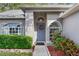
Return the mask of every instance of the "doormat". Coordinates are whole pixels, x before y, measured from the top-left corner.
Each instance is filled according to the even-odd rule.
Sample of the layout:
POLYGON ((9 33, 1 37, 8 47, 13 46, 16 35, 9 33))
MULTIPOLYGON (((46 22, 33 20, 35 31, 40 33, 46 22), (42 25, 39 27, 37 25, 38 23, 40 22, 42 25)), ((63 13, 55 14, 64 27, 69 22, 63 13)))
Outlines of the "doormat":
POLYGON ((42 42, 37 42, 36 45, 46 45, 42 42))

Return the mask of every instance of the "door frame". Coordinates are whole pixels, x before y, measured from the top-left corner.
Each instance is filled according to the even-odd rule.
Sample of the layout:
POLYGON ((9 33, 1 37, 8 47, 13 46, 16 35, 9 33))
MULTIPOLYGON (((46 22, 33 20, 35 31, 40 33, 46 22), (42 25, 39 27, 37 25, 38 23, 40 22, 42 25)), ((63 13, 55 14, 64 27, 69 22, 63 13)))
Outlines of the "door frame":
MULTIPOLYGON (((38 39, 35 41, 38 43, 41 42, 46 43, 46 23, 45 19, 46 21, 45 17, 41 16, 40 16, 38 17, 37 18, 37 19, 41 17, 44 19, 44 28, 45 26, 44 31, 45 31, 44 34, 45 32, 44 37, 44 41, 37 41, 38 39)), ((37 33, 38 31, 38 26, 37 28, 37 33)), ((36 37, 38 38, 38 36, 36 37)))

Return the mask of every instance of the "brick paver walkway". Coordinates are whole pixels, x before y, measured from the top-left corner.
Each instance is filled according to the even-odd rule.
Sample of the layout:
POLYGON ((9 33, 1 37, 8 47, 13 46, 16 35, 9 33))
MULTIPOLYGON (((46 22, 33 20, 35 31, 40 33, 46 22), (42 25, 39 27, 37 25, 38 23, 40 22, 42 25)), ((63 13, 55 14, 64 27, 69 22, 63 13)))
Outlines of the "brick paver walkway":
POLYGON ((37 47, 36 45, 33 53, 33 56, 49 56, 49 54, 46 46, 44 45, 37 45, 37 47))

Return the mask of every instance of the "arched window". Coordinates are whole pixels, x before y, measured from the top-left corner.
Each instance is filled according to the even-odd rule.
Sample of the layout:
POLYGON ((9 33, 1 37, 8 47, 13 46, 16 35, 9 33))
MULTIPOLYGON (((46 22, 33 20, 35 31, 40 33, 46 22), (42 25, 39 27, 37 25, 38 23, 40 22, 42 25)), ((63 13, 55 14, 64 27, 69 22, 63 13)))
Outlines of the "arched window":
POLYGON ((18 35, 22 34, 22 24, 16 23, 9 23, 2 26, 2 34, 18 34, 18 35))
POLYGON ((50 40, 52 39, 53 35, 53 33, 58 32, 60 32, 62 29, 61 23, 57 21, 56 21, 52 23, 51 23, 49 27, 49 28, 50 40))

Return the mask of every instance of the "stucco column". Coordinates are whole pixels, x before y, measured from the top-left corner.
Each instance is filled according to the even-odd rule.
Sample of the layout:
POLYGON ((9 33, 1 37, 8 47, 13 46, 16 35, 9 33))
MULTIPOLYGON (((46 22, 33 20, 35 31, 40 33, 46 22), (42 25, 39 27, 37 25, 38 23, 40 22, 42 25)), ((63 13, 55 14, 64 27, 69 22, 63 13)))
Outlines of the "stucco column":
POLYGON ((49 43, 50 39, 49 38, 49 29, 48 24, 47 22, 46 29, 46 43, 49 43))
POLYGON ((30 36, 33 38, 33 45, 34 43, 34 19, 33 12, 31 11, 26 11, 25 14, 25 35, 30 36))

